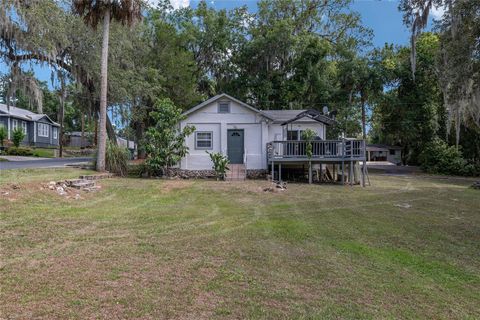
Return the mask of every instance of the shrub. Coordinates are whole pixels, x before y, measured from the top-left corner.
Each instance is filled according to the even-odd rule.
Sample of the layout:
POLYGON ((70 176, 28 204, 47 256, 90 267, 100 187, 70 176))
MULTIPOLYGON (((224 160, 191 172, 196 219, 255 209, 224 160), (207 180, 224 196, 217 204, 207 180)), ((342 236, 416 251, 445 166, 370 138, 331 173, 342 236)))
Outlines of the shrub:
MULTIPOLYGON (((106 155, 105 164, 106 170, 117 175, 122 176, 126 176, 128 171, 129 152, 127 148, 120 147, 114 144, 110 141, 107 141, 106 151, 106 155)), ((95 156, 94 167, 96 167, 96 158, 95 156)))
POLYGON ((315 138, 317 135, 317 133, 313 130, 309 128, 307 128, 302 134, 302 139, 306 141, 306 154, 309 160, 310 159, 311 159, 313 155, 313 149, 312 142, 315 138))
POLYGON ((435 140, 427 144, 419 157, 419 161, 422 169, 428 173, 432 173, 452 175, 471 176, 477 174, 475 166, 464 159, 460 150, 457 150, 455 146, 449 146, 443 141, 439 139, 435 139, 435 140))
POLYGON ((8 155, 21 156, 32 156, 33 154, 33 150, 29 148, 15 147, 16 146, 6 149, 5 153, 8 155))
POLYGON ((17 128, 13 130, 12 135, 12 141, 14 145, 14 146, 18 148, 25 137, 25 133, 22 128, 17 127, 17 128))
POLYGON ((217 180, 225 180, 226 175, 226 171, 229 170, 228 166, 229 162, 228 158, 224 155, 218 152, 216 153, 210 153, 206 151, 213 163, 213 168, 216 174, 217 180))
POLYGON ((128 176, 133 177, 142 177, 146 174, 148 174, 148 169, 144 163, 141 163, 137 164, 129 164, 128 167, 128 176))
POLYGON ((195 128, 191 126, 186 126, 182 129, 178 128, 178 123, 185 118, 182 114, 182 110, 173 104, 172 100, 166 99, 156 101, 154 109, 149 115, 155 124, 147 130, 145 138, 145 150, 147 154, 147 159, 145 163, 148 169, 149 174, 160 175, 164 174, 168 168, 178 163, 184 156, 188 154, 188 148, 185 144, 185 139, 194 132, 195 128))
POLYGON ((7 130, 3 125, 1 126, 0 127, 0 146, 4 147, 4 140, 7 138, 8 134, 7 130))

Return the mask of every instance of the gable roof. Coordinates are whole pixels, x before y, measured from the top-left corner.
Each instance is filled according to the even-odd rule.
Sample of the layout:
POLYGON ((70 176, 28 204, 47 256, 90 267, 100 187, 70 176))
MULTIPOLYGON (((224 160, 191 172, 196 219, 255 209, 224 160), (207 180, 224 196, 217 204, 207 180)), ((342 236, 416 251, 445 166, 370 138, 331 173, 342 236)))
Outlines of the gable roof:
POLYGON ((45 114, 38 114, 28 110, 11 106, 9 108, 4 104, 0 104, 0 115, 6 115, 25 120, 30 121, 37 121, 45 117, 54 125, 56 126, 60 126, 59 124, 55 122, 51 119, 45 114))
POLYGON ((262 111, 255 108, 225 93, 222 93, 211 98, 188 110, 183 113, 185 116, 190 114, 214 102, 222 98, 226 98, 233 101, 254 112, 260 114, 269 119, 272 120, 271 118, 262 111))
POLYGON ((316 123, 320 122, 329 125, 335 124, 335 120, 332 119, 313 109, 303 110, 259 110, 227 94, 223 93, 211 98, 188 110, 183 113, 184 116, 188 115, 220 99, 225 98, 233 101, 254 112, 259 114, 276 123, 282 123, 282 125, 295 121, 299 121, 311 123, 316 123))
POLYGON ((315 122, 319 122, 323 123, 327 125, 332 125, 336 123, 336 121, 320 112, 316 110, 312 109, 307 109, 309 110, 301 110, 297 114, 297 115, 283 122, 282 125, 285 125, 299 120, 306 119, 315 122))

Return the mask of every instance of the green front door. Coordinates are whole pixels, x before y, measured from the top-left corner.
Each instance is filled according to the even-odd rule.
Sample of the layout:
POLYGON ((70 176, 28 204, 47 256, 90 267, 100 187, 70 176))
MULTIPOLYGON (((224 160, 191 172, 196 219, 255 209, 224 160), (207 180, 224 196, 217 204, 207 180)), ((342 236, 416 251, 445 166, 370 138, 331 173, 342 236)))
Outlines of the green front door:
POLYGON ((228 156, 230 163, 235 164, 242 164, 244 155, 244 131, 242 130, 232 129, 227 131, 227 150, 228 156))

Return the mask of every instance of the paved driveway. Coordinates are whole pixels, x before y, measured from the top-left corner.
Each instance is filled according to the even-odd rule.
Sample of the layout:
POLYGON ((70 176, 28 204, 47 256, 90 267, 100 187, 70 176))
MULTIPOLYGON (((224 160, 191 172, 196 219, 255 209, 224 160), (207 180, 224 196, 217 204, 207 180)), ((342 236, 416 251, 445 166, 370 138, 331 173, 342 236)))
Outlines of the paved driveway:
POLYGON ((23 159, 19 161, 14 161, 0 162, 0 170, 12 169, 35 168, 61 167, 70 164, 83 163, 87 163, 93 160, 89 157, 84 157, 82 158, 59 158, 41 159, 35 158, 28 160, 23 159))

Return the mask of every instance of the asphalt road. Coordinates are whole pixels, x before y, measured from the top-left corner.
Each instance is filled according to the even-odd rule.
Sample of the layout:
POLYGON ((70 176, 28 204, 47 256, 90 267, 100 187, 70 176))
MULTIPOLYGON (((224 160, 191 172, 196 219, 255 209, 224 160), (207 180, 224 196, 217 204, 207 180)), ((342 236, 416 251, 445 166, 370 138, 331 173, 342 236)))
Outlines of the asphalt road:
POLYGON ((0 170, 13 169, 36 168, 61 167, 62 167, 68 164, 84 163, 88 162, 93 159, 89 157, 84 157, 82 158, 54 158, 42 160, 13 161, 5 161, 0 162, 0 170))

